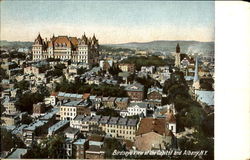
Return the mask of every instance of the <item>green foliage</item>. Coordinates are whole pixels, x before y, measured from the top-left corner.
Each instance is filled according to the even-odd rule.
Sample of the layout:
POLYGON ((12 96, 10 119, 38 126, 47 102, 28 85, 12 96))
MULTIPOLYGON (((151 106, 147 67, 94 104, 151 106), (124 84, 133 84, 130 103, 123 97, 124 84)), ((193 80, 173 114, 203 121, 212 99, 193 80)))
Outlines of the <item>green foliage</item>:
POLYGON ((212 138, 207 137, 202 130, 198 129, 195 133, 192 134, 192 138, 182 137, 184 138, 178 139, 178 144, 181 150, 186 150, 184 149, 191 150, 203 150, 208 151, 207 155, 203 156, 202 158, 205 160, 210 160, 214 159, 214 139, 212 138))
POLYGON ((98 115, 107 116, 117 117, 120 117, 119 113, 113 109, 111 108, 104 108, 103 110, 99 110, 95 113, 98 115))
POLYGON ((27 124, 28 125, 33 122, 33 121, 32 117, 28 115, 28 116, 23 117, 20 123, 23 124, 27 124))
POLYGON ((58 64, 56 65, 55 65, 53 70, 51 70, 47 71, 46 76, 47 77, 52 76, 53 77, 57 77, 55 76, 59 77, 63 75, 63 69, 67 68, 66 67, 65 64, 58 64))
POLYGON ((0 67, 0 81, 2 81, 2 79, 8 79, 8 75, 6 74, 6 70, 0 67))
POLYGON ((48 158, 63 158, 64 155, 63 144, 65 144, 65 137, 61 135, 55 135, 57 136, 50 137, 46 140, 45 141, 44 145, 46 146, 48 154, 48 158))
POLYGON ((118 66, 113 66, 109 68, 108 71, 111 75, 116 76, 117 76, 119 72, 123 72, 121 70, 118 66))
POLYGON ((126 63, 135 64, 136 68, 136 70, 140 71, 138 70, 140 70, 142 66, 154 66, 159 67, 157 66, 162 66, 166 65, 166 62, 162 59, 156 56, 150 56, 148 57, 128 57, 128 58, 121 61, 121 63, 126 63))
POLYGON ((39 93, 24 93, 26 94, 22 94, 19 98, 19 99, 16 103, 16 105, 19 109, 20 110, 23 112, 33 113, 32 112, 33 108, 33 104, 40 102, 42 102, 44 99, 44 95, 43 95, 39 93))
POLYGON ((96 84, 89 85, 79 81, 73 82, 75 83, 69 82, 65 79, 60 83, 56 83, 55 91, 57 92, 59 91, 71 93, 90 93, 94 95, 103 96, 108 96, 121 97, 125 97, 127 96, 127 92, 125 91, 123 87, 119 87, 118 85, 107 85, 109 84, 95 85, 96 84))
POLYGON ((37 85, 37 93, 41 94, 43 97, 47 97, 51 94, 50 93, 47 87, 43 85, 39 85, 38 87, 37 85))
POLYGON ((20 139, 11 133, 11 132, 4 128, 1 128, 1 141, 0 145, 1 151, 8 151, 12 148, 14 147, 18 147, 22 148, 25 147, 25 146, 21 139, 20 139))
POLYGON ((57 69, 62 70, 66 68, 65 64, 60 64, 62 63, 55 65, 54 68, 57 69))
POLYGON ((23 80, 21 81, 20 81, 14 84, 14 88, 18 88, 22 91, 28 90, 29 88, 30 83, 28 81, 24 80, 23 80))
POLYGON ((64 158, 65 154, 65 152, 63 148, 63 144, 65 144, 65 137, 62 135, 57 135, 49 137, 44 140, 38 145, 39 144, 34 144, 31 149, 28 153, 24 158, 40 159, 43 158, 43 159, 48 158, 53 159, 64 158))
POLYGON ((5 110, 5 108, 1 102, 0 105, 0 115, 2 115, 2 114, 5 110))
POLYGON ((59 77, 63 75, 63 71, 59 69, 58 69, 54 68, 56 69, 50 70, 46 73, 46 77, 50 77, 48 76, 55 77, 59 77))
POLYGON ((44 65, 40 67, 39 68, 39 69, 41 73, 45 73, 45 72, 50 69, 52 68, 48 65, 44 65))
POLYGON ((214 137, 214 114, 212 114, 207 116, 206 116, 202 123, 201 127, 204 132, 206 136, 210 137, 214 137))
POLYGON ((110 52, 114 53, 121 52, 130 52, 132 54, 136 53, 134 52, 136 51, 126 48, 115 48, 107 46, 101 45, 100 48, 102 51, 110 52))
POLYGON ((120 141, 114 138, 105 138, 104 142, 105 158, 116 158, 112 156, 113 151, 116 150, 120 151, 124 150, 124 148, 120 141))
POLYGON ((22 52, 13 51, 11 52, 10 53, 10 58, 16 58, 20 59, 25 60, 26 56, 26 54, 22 52))
POLYGON ((79 75, 84 74, 87 70, 87 69, 82 67, 78 69, 77 70, 77 74, 79 75))

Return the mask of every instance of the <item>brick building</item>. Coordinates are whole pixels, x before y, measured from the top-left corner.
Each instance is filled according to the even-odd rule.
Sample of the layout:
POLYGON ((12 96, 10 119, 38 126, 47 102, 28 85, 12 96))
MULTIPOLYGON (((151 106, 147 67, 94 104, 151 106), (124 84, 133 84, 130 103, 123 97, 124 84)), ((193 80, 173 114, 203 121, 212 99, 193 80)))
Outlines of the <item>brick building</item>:
POLYGON ((142 101, 144 98, 144 86, 138 83, 134 83, 134 84, 129 85, 124 89, 128 92, 127 93, 131 100, 140 101, 142 101))

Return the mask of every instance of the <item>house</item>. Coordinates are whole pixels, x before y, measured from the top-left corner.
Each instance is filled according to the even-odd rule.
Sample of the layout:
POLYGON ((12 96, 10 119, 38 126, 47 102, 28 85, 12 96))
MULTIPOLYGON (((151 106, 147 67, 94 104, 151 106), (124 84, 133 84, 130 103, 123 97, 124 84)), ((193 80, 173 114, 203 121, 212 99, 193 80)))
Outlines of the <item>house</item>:
POLYGON ((87 139, 78 139, 72 144, 74 145, 75 155, 74 157, 77 159, 86 159, 86 153, 85 153, 86 151, 89 147, 89 140, 87 139))
POLYGON ((163 89, 161 88, 156 87, 152 87, 148 89, 147 94, 147 99, 154 100, 161 100, 162 98, 163 89))
POLYGON ((63 120, 72 120, 78 115, 90 115, 91 111, 90 104, 88 100, 82 100, 78 101, 71 101, 64 104, 60 106, 60 119, 63 120))
POLYGON ((149 106, 148 103, 144 102, 131 102, 127 108, 128 113, 127 117, 128 116, 140 115, 147 116, 147 107, 149 106))
POLYGON ((138 83, 136 83, 126 86, 125 91, 126 89, 127 93, 131 100, 138 101, 142 101, 144 98, 144 86, 138 83))
POLYGON ((89 142, 89 146, 87 150, 86 151, 86 159, 104 159, 104 153, 105 155, 104 146, 104 138, 99 136, 91 136, 88 138, 89 142))
POLYGON ((3 103, 3 107, 5 108, 5 112, 3 113, 10 114, 16 114, 20 112, 21 111, 18 111, 17 107, 16 109, 16 104, 17 100, 12 98, 10 99, 8 98, 7 97, 3 103))
POLYGON ((65 130, 63 131, 65 132, 63 132, 66 138, 66 141, 64 145, 64 150, 65 148, 66 154, 65 156, 68 160, 68 158, 72 158, 74 154, 73 151, 74 151, 73 146, 74 141, 76 140, 80 132, 79 130, 71 127, 69 127, 65 130))
POLYGON ((55 134, 59 133, 65 129, 69 127, 70 122, 66 120, 63 120, 58 122, 52 126, 48 128, 48 136, 51 136, 55 134))
POLYGON ((172 145, 173 141, 173 135, 166 125, 166 120, 163 118, 143 118, 140 123, 138 130, 136 133, 136 135, 134 144, 137 150, 142 151, 147 151, 155 149, 168 149, 168 146, 172 145))
POLYGON ((155 66, 151 66, 147 67, 148 66, 142 66, 141 68, 141 72, 144 73, 153 74, 155 71, 155 66))
POLYGON ((115 103, 116 97, 109 97, 107 101, 106 107, 111 108, 115 108, 115 103))
POLYGON ((118 97, 118 99, 117 97, 115 101, 116 109, 122 110, 127 109, 128 104, 129 102, 129 98, 127 97, 118 97))
POLYGON ((40 102, 36 104, 33 104, 33 114, 35 115, 39 115, 44 113, 45 111, 45 107, 46 107, 44 103, 40 102))
POLYGON ((129 72, 134 73, 135 71, 135 64, 122 63, 117 66, 124 72, 129 72))

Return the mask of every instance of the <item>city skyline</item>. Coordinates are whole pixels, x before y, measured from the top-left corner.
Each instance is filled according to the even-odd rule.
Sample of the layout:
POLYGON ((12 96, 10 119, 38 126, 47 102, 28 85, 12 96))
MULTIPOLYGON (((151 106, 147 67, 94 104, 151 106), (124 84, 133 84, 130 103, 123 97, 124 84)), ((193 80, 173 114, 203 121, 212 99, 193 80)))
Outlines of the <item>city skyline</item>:
POLYGON ((39 32, 42 37, 50 38, 53 34, 58 35, 66 35, 80 37, 85 33, 89 37, 95 34, 100 41, 100 44, 114 44, 132 42, 145 42, 157 40, 192 40, 205 42, 214 41, 214 2, 168 2, 160 1, 156 2, 142 1, 130 2, 118 1, 86 1, 82 2, 76 1, 63 1, 59 3, 56 1, 35 1, 37 2, 25 1, 20 2, 14 1, 1 1, 1 40, 16 41, 33 41, 39 32))

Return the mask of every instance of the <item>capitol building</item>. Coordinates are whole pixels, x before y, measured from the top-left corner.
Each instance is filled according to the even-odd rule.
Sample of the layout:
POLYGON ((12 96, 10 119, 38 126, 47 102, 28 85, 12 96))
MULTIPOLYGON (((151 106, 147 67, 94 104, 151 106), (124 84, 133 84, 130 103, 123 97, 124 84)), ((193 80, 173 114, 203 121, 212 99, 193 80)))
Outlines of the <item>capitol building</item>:
POLYGON ((59 36, 55 37, 54 35, 49 39, 47 41, 47 38, 43 39, 39 33, 32 46, 33 60, 36 61, 42 60, 50 58, 58 59, 63 60, 70 60, 73 62, 82 62, 91 65, 98 63, 99 49, 99 45, 98 41, 95 36, 87 38, 85 34, 80 38, 74 37, 63 36, 59 36))

